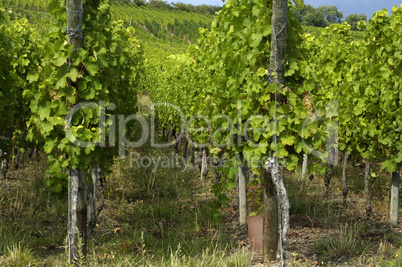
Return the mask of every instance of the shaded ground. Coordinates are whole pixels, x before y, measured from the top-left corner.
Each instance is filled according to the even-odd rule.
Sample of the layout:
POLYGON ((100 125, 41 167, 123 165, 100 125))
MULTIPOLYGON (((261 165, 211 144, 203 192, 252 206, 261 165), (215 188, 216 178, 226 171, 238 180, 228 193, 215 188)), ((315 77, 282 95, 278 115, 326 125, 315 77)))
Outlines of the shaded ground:
MULTIPOLYGON (((215 182, 214 172, 210 170, 206 185, 200 182, 198 168, 190 167, 184 171, 181 164, 172 163, 171 167, 154 170, 153 166, 143 168, 130 164, 129 157, 123 161, 116 161, 111 175, 107 176, 105 183, 105 206, 100 216, 93 241, 89 247, 88 266, 134 266, 279 266, 278 262, 262 263, 261 252, 249 252, 248 229, 238 224, 238 210, 233 191, 227 193, 231 200, 231 205, 222 209, 224 217, 221 223, 211 221, 212 209, 209 203, 214 199, 209 187, 215 182)), ((291 227, 288 234, 287 251, 287 262, 289 266, 402 266, 402 238, 401 227, 390 229, 387 225, 389 200, 389 178, 377 171, 377 179, 372 179, 371 190, 374 215, 366 218, 362 174, 359 169, 351 166, 349 183, 350 193, 347 204, 343 205, 339 175, 339 170, 335 172, 328 196, 324 195, 325 189, 322 176, 303 184, 303 191, 297 174, 283 173, 291 204, 291 227)), ((39 159, 27 159, 19 170, 10 170, 7 180, 0 180, 0 266, 65 266, 66 256, 67 194, 56 195, 43 185, 46 160, 42 154, 39 159)), ((171 156, 171 150, 143 148, 134 151, 144 156, 171 156)))

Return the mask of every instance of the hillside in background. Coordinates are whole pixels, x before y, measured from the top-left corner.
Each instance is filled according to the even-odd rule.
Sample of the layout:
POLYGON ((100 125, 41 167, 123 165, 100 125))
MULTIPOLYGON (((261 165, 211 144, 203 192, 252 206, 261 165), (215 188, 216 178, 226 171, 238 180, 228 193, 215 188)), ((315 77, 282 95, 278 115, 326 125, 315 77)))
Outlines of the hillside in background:
MULTIPOLYGON (((127 28, 129 26, 136 28, 136 36, 143 41, 145 51, 151 54, 159 54, 165 52, 172 54, 183 52, 187 49, 188 45, 195 42, 199 36, 198 31, 200 27, 205 28, 209 28, 213 19, 212 15, 196 13, 179 9, 170 9, 163 7, 157 7, 150 5, 139 5, 123 2, 112 2, 111 12, 114 20, 125 20, 127 28)), ((21 1, 1 0, 0 2, 8 13, 11 20, 22 18, 26 18, 32 24, 37 25, 39 33, 44 34, 54 22, 48 11, 49 0, 29 0, 21 1)))
MULTIPOLYGON (((142 1, 134 1, 134 3, 129 3, 129 1, 113 1, 111 11, 114 20, 124 20, 127 27, 131 26, 135 28, 137 37, 143 41, 145 52, 152 57, 156 56, 159 60, 170 54, 176 54, 185 52, 189 44, 194 44, 199 36, 198 28, 209 28, 214 17, 211 13, 219 11, 219 7, 203 5, 201 6, 195 6, 178 3, 171 5, 161 1, 154 0, 146 4, 142 1)), ((41 34, 45 34, 47 30, 54 22, 48 11, 50 0, 25 0, 21 1, 7 0, 0 0, 0 2, 8 13, 12 21, 21 18, 26 18, 32 24, 37 25, 38 30, 41 34)), ((322 28, 313 26, 304 25, 303 27, 306 33, 312 33, 316 35, 320 35, 322 28)), ((363 33, 357 31, 352 33, 356 39, 362 39, 363 33)))
POLYGON ((199 36, 198 28, 210 28, 213 16, 179 10, 153 7, 147 6, 139 6, 132 4, 113 2, 111 12, 115 20, 123 19, 127 25, 135 28, 137 37, 144 41, 144 49, 149 55, 156 54, 160 55, 161 52, 167 52, 167 54, 174 54, 183 52, 187 49, 188 45, 195 42, 199 36))

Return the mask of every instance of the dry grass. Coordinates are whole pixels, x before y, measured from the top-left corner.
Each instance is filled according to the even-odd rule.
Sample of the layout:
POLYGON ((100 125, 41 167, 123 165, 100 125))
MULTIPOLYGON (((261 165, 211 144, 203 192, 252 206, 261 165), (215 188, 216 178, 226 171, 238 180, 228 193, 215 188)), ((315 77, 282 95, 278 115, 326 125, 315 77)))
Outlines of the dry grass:
MULTIPOLYGON (((92 266, 251 266, 258 263, 248 251, 246 237, 239 234, 235 204, 233 209, 226 208, 224 213, 225 219, 222 224, 211 222, 212 209, 208 204, 212 197, 209 191, 211 184, 199 184, 198 169, 191 168, 183 171, 178 166, 154 171, 150 168, 130 167, 127 160, 117 161, 113 168, 113 173, 106 178, 105 207, 100 216, 94 239, 90 246, 86 261, 92 266)), ((323 194, 325 187, 321 177, 317 177, 300 191, 298 174, 284 173, 291 204, 291 227, 288 239, 288 261, 291 266, 310 266, 320 264, 335 266, 402 266, 402 234, 400 228, 390 229, 387 225, 387 207, 383 203, 388 198, 389 178, 379 173, 372 184, 374 216, 368 219, 364 213, 363 183, 358 170, 352 166, 350 172, 351 176, 349 181, 351 192, 347 204, 343 205, 339 174, 333 178, 328 197, 323 194)), ((0 181, 0 266, 65 266, 67 255, 65 242, 67 217, 67 201, 65 195, 54 195, 43 183, 47 163, 42 155, 39 161, 28 162, 19 170, 10 172, 9 179, 0 181)), ((140 154, 157 156, 170 155, 170 151, 142 148, 140 154)), ((211 176, 210 182, 216 180, 211 176)))

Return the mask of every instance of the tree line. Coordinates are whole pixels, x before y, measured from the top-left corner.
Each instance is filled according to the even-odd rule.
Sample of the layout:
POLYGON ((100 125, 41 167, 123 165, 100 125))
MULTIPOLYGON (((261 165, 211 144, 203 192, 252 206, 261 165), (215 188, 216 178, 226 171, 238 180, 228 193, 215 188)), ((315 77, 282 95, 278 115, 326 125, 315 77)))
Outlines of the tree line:
POLYGON ((118 2, 137 5, 138 6, 146 6, 158 8, 164 8, 172 10, 179 10, 189 12, 193 12, 205 15, 216 15, 214 14, 223 8, 219 6, 205 5, 206 4, 195 6, 191 4, 187 4, 179 2, 175 3, 174 2, 168 3, 167 1, 157 0, 115 0, 118 2))
POLYGON ((351 30, 358 30, 357 26, 359 21, 367 21, 367 16, 363 14, 358 15, 356 14, 351 14, 343 20, 343 13, 339 11, 337 7, 332 5, 326 5, 320 6, 316 8, 310 5, 304 5, 303 7, 295 9, 294 12, 295 17, 299 20, 301 24, 306 26, 325 27, 335 23, 341 23, 344 21, 351 25, 351 30))
MULTIPOLYGON (((294 11, 294 16, 299 20, 301 24, 306 26, 325 27, 335 23, 341 23, 345 21, 350 24, 352 30, 358 30, 357 26, 359 21, 367 21, 367 16, 363 14, 351 14, 344 19, 342 12, 338 11, 338 7, 331 5, 324 5, 316 8, 309 4, 296 8, 294 11)), ((138 6, 146 6, 158 8, 164 8, 174 10, 174 9, 189 12, 193 12, 205 15, 216 15, 214 14, 223 8, 221 6, 201 5, 196 6, 179 2, 175 3, 174 2, 168 3, 167 1, 157 0, 115 0, 118 2, 137 5, 138 6)))

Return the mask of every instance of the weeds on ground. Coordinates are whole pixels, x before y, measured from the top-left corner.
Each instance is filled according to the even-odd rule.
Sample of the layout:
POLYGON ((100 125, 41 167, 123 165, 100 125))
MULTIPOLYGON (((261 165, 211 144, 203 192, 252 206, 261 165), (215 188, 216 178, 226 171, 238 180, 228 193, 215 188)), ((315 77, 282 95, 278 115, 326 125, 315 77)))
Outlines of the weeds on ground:
POLYGON ((320 260, 332 265, 331 261, 336 263, 342 261, 342 265, 365 266, 402 266, 401 256, 402 246, 402 238, 396 231, 389 228, 384 220, 389 208, 389 196, 390 182, 389 175, 383 173, 377 168, 372 170, 370 181, 370 188, 372 204, 376 214, 371 218, 366 217, 364 210, 364 185, 363 174, 358 166, 350 165, 348 178, 349 194, 346 205, 343 202, 342 187, 340 165, 334 169, 334 176, 331 181, 329 195, 322 194, 325 190, 324 178, 318 175, 312 180, 301 181, 299 172, 288 174, 285 180, 290 202, 290 212, 294 219, 303 218, 303 227, 319 228, 320 233, 319 238, 314 243, 314 253, 321 255, 320 260), (335 230, 336 234, 332 234, 335 230))
POLYGON ((20 234, 16 234, 9 231, 4 225, 0 225, 0 266, 25 266, 30 264, 34 259, 33 255, 31 251, 28 247, 27 243, 24 236, 20 234))
MULTIPOLYGON (((128 156, 126 160, 116 161, 113 167, 113 173, 107 177, 104 183, 105 191, 105 207, 101 213, 95 235, 88 248, 88 254, 85 261, 94 266, 251 266, 252 254, 245 251, 238 252, 237 244, 228 234, 219 232, 221 225, 211 222, 211 208, 207 203, 212 199, 208 191, 210 185, 198 183, 198 170, 191 168, 185 169, 179 164, 174 163, 168 168, 141 167, 130 163, 128 156)), ((1 182, 5 186, 0 186, 0 266, 24 266, 28 265, 51 266, 65 266, 68 259, 65 240, 67 233, 67 200, 65 191, 61 197, 52 194, 50 189, 44 186, 46 163, 44 155, 42 160, 22 167, 18 172, 10 170, 12 178, 1 182)), ((171 157, 171 150, 140 148, 137 152, 144 156, 171 157)))
POLYGON ((354 256, 359 256, 363 254, 369 245, 368 242, 362 239, 361 236, 367 232, 368 227, 366 224, 356 222, 352 224, 347 223, 339 228, 339 235, 326 239, 321 240, 316 243, 317 250, 321 254, 329 258, 337 259, 342 258, 348 258, 354 256))

